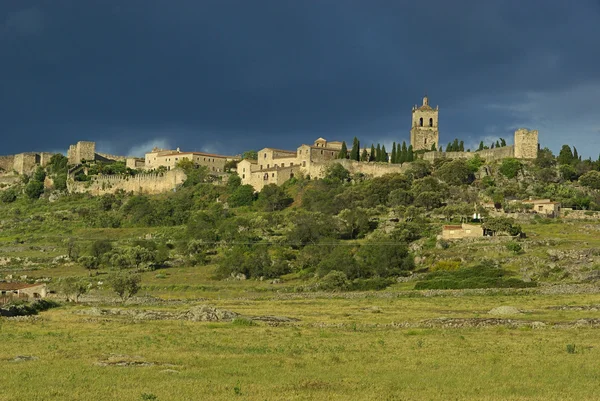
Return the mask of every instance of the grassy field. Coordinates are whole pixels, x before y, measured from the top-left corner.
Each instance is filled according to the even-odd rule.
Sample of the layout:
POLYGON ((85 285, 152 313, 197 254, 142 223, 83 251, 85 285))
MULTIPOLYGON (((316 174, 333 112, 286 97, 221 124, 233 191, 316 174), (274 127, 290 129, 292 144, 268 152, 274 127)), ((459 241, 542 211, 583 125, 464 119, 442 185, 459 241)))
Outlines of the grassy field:
MULTIPOLYGON (((302 296, 210 300, 211 305, 250 316, 273 315, 293 317, 300 321, 274 326, 260 322, 250 325, 233 322, 208 323, 183 321, 136 321, 118 316, 92 317, 75 313, 88 306, 66 306, 44 312, 35 320, 0 319, 0 359, 4 368, 1 400, 115 400, 226 400, 237 399, 260 400, 430 400, 445 399, 500 400, 597 400, 600 373, 597 329, 589 327, 556 328, 552 324, 600 317, 600 312, 548 309, 560 305, 600 305, 600 295, 446 296, 439 297, 399 296, 386 298, 360 294, 352 298, 320 296, 305 300, 302 296), (500 305, 512 305, 525 312, 510 319, 545 322, 548 326, 536 329, 506 325, 484 327, 434 328, 418 327, 425 318, 489 318, 487 311, 500 305), (17 356, 33 356, 34 360, 14 361, 17 356), (567 351, 567 344, 576 345, 574 354, 567 351), (134 362, 133 366, 117 366, 118 362, 134 362), (402 327, 401 323, 413 323, 415 327, 402 327)), ((187 308, 190 304, 159 307, 170 311, 187 308)))

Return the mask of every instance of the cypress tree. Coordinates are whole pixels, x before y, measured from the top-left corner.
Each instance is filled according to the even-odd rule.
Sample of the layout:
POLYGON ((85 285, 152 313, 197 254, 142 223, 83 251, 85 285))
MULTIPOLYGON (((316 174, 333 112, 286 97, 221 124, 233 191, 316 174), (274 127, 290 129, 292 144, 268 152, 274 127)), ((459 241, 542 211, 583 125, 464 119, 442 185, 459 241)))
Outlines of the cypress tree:
POLYGON ((492 149, 494 149, 494 144, 492 141, 491 148, 492 149))
POLYGON ((575 161, 579 160, 580 157, 579 157, 577 149, 576 149, 574 145, 573 148, 573 158, 575 161))
POLYGON ((381 155, 382 157, 381 151, 381 147, 379 143, 378 144, 376 150, 375 160, 376 162, 380 162, 381 160, 381 155))
POLYGON ((452 144, 453 143, 449 142, 446 148, 446 152, 448 152, 452 151, 452 144))
POLYGON ((381 161, 387 163, 389 162, 389 156, 386 150, 385 145, 383 145, 381 151, 381 161))
POLYGON ((375 161, 376 159, 376 151, 374 145, 372 143, 371 150, 369 157, 369 161, 375 161))
POLYGON ((342 146, 337 158, 340 159, 346 159, 348 154, 347 146, 344 140, 342 143, 342 146))
POLYGON ((358 137, 354 137, 353 141, 353 145, 350 154, 350 159, 353 160, 359 161, 360 153, 360 144, 358 139, 356 138, 358 137))
POLYGON ((406 160, 408 162, 412 162, 414 159, 413 147, 412 144, 408 147, 407 151, 407 155, 406 160))
POLYGON ((399 150, 398 159, 398 163, 402 164, 406 162, 407 160, 407 148, 406 143, 407 142, 403 141, 402 146, 398 145, 399 150))
POLYGON ((459 146, 459 151, 463 152, 464 150, 464 141, 460 141, 459 146))
POLYGON ((495 144, 497 149, 498 148, 500 147, 500 144, 498 140, 497 140, 495 144))
POLYGON ((505 147, 506 146, 506 142, 505 139, 501 138, 500 139, 500 145, 501 147, 505 147))
POLYGON ((366 162, 369 161, 369 157, 366 148, 364 148, 362 153, 360 161, 366 162))
POLYGON ((437 150, 436 143, 433 143, 430 150, 432 151, 436 151, 437 150))
POLYGON ((484 145, 483 141, 481 141, 477 150, 480 151, 484 149, 484 145))
POLYGON ((452 151, 457 152, 455 151, 459 151, 459 143, 457 138, 455 138, 452 144, 452 151))
POLYGON ((391 159, 391 163, 393 164, 397 163, 397 158, 396 143, 394 142, 393 141, 391 159))

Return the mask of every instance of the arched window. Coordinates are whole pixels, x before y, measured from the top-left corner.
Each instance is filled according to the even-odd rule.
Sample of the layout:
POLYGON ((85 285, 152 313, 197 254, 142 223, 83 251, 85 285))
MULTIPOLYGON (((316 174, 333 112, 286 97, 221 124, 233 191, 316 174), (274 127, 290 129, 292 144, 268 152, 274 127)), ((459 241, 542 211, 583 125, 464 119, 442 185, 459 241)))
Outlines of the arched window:
POLYGON ((422 116, 419 120, 419 126, 421 126, 422 128, 423 124, 423 119, 422 116))
POLYGON ((433 127, 433 120, 431 117, 429 120, 429 127, 433 127))

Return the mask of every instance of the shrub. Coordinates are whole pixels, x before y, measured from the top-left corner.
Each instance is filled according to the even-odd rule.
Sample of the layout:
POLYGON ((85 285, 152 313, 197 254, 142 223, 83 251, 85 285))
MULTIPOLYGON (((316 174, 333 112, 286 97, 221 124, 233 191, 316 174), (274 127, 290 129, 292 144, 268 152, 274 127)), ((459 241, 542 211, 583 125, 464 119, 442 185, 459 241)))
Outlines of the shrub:
POLYGON ((343 291, 349 288, 349 284, 347 276, 343 271, 332 270, 320 280, 317 286, 318 289, 324 291, 343 291))
POLYGON ((494 266, 491 262, 485 261, 477 265, 466 268, 462 268, 455 271, 440 271, 429 273, 424 280, 417 282, 415 286, 415 290, 436 289, 464 289, 487 288, 524 288, 537 286, 535 282, 525 282, 519 279, 512 277, 508 277, 508 272, 501 268, 494 266))
POLYGON ((509 242, 504 246, 507 248, 507 249, 515 254, 519 254, 522 253, 523 249, 521 245, 517 242, 513 241, 509 242))
POLYGON ((0 192, 0 201, 3 203, 11 203, 17 200, 17 192, 15 189, 11 188, 0 192))
POLYGON ((454 271, 459 270, 461 266, 460 261, 447 260, 443 260, 435 263, 430 269, 432 272, 443 271, 454 271))

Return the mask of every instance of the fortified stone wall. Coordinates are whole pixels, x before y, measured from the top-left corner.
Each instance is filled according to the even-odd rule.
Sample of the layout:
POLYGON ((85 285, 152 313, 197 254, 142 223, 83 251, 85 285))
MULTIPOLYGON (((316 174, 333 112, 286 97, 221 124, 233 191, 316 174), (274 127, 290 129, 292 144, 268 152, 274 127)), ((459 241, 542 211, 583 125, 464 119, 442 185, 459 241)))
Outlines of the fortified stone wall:
POLYGON ((22 153, 14 156, 14 169, 20 174, 28 174, 32 173, 36 169, 40 162, 40 155, 35 153, 22 153))
POLYGON ((118 190, 129 192, 148 194, 157 194, 172 191, 185 181, 186 175, 181 169, 176 169, 160 174, 139 174, 134 176, 104 175, 93 177, 92 181, 84 182, 74 181, 71 175, 67 181, 67 188, 70 193, 89 193, 93 195, 101 195, 109 193, 114 193, 118 190))
POLYGON ((432 162, 437 159, 443 158, 458 159, 469 159, 475 156, 476 154, 488 162, 500 160, 511 157, 515 157, 513 144, 508 146, 491 149, 486 149, 474 152, 447 152, 431 151, 423 154, 423 159, 432 162))
POLYGON ((95 150, 95 142, 83 141, 79 141, 74 145, 70 145, 68 152, 67 151, 68 163, 72 165, 80 164, 82 160, 95 160, 96 155, 95 150))
POLYGON ((379 177, 388 174, 406 172, 410 166, 410 163, 404 163, 403 165, 397 164, 380 163, 370 162, 369 163, 356 161, 347 159, 336 159, 330 161, 311 163, 305 174, 309 174, 311 178, 321 178, 325 176, 327 168, 334 163, 339 163, 352 174, 356 174, 361 173, 371 177, 379 177))
POLYGON ((12 172, 14 168, 14 155, 9 155, 5 156, 0 156, 0 169, 5 171, 3 172, 12 172))
POLYGON ((127 158, 126 156, 121 156, 102 153, 95 153, 94 158, 94 160, 107 161, 111 161, 126 162, 127 158))

